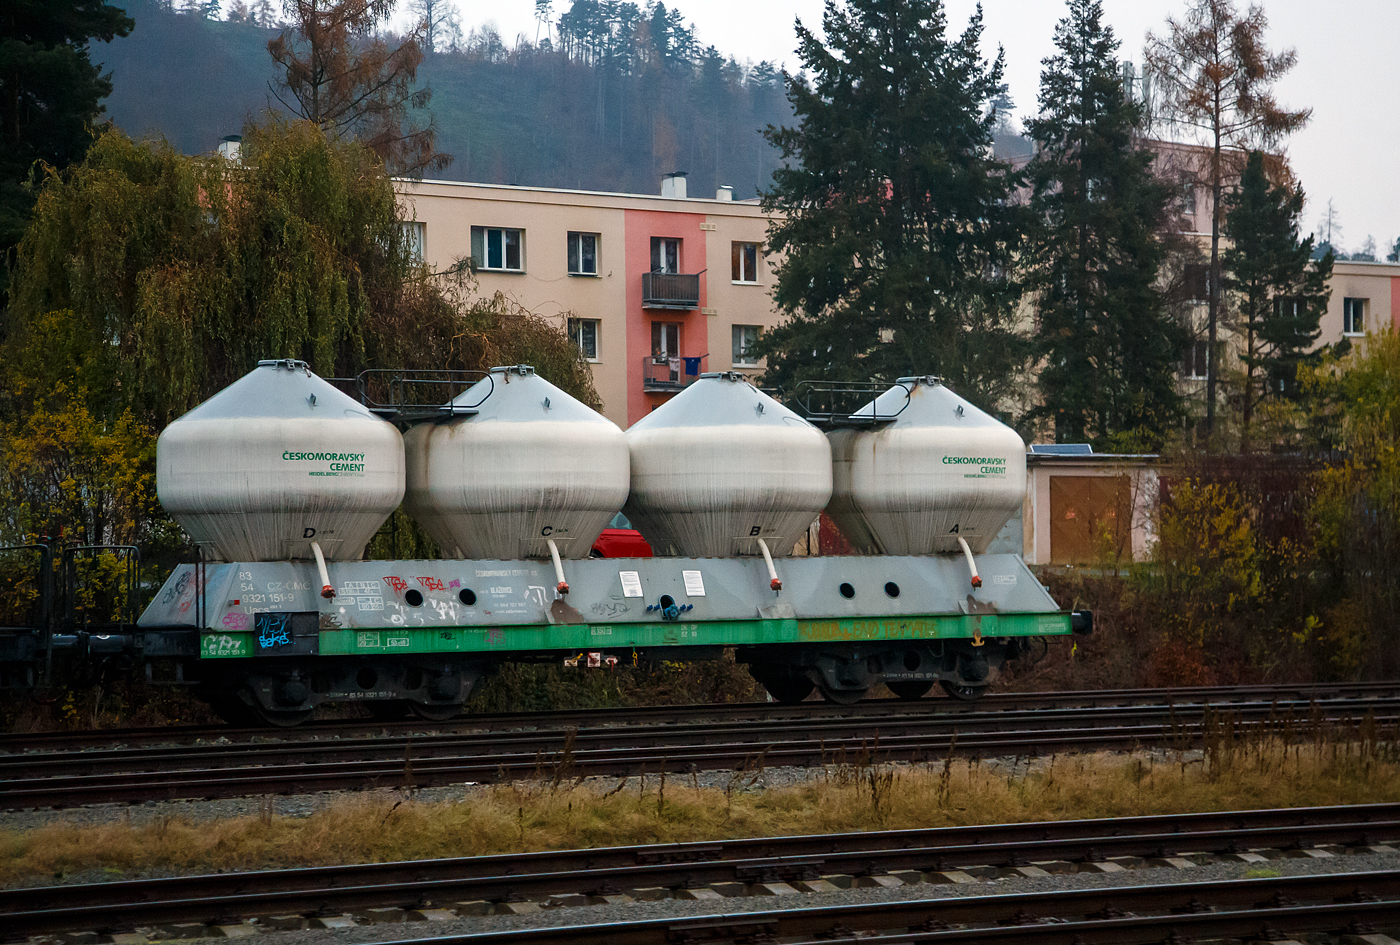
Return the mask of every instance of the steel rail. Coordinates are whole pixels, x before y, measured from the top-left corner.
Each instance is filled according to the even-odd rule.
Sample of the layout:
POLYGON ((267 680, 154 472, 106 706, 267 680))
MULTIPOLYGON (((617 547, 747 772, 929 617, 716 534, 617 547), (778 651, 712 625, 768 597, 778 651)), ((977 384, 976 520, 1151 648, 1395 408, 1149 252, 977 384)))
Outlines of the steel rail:
MULTIPOLYGON (((952 754, 994 756, 1129 750, 1150 746, 1187 747, 1199 741, 1207 724, 1173 719, 1158 724, 979 732, 973 737, 960 739, 957 730, 890 734, 879 731, 838 737, 749 740, 716 744, 711 740, 666 742, 664 729, 649 744, 578 747, 565 733, 543 741, 530 741, 524 750, 509 751, 504 743, 487 741, 478 752, 447 753, 430 741, 405 747, 400 757, 260 764, 254 755, 246 767, 168 769, 55 777, 14 778, 0 782, 0 808, 7 809, 199 798, 225 798, 261 794, 289 794, 385 787, 419 788, 466 782, 488 783, 529 778, 567 779, 589 776, 626 776, 722 769, 752 770, 775 766, 809 767, 842 762, 926 762, 952 754)), ((1370 717, 1380 729, 1400 726, 1397 716, 1370 717)))
POLYGON ((1356 933, 1342 940, 1368 941, 1361 933, 1373 930, 1375 925, 1400 923, 1400 904, 1389 901, 1358 904, 1316 904, 1294 907, 1272 907, 1268 904, 1228 912, 1178 913, 1169 917, 1135 916, 1120 918, 1093 918, 1077 921, 1058 920, 1054 925, 1028 925, 1011 923, 1007 926, 927 932, 823 936, 816 939, 797 940, 789 945, 811 945, 858 941, 864 945, 881 945, 885 943, 956 943, 960 945, 1000 945, 1004 943, 1034 943, 1044 945, 1160 945, 1179 942, 1240 939, 1259 942, 1278 942, 1286 936, 1279 929, 1287 929, 1289 934, 1328 932, 1356 933))
POLYGON ((422 907, 427 902, 537 900, 557 894, 596 895, 623 889, 688 889, 721 882, 756 883, 811 879, 824 874, 875 875, 900 869, 927 871, 1014 866, 1049 861, 1095 862, 1106 858, 1230 853, 1263 848, 1286 850, 1328 844, 1363 848, 1400 837, 1400 803, 1320 808, 1244 811, 751 839, 282 870, 36 888, 0 890, 0 925, 16 938, 48 932, 185 922, 206 922, 273 914, 326 914, 349 909, 422 907))
POLYGON ((428 752, 394 761, 372 760, 47 778, 0 781, 0 810, 104 803, 136 803, 154 800, 231 798, 260 794, 297 794, 382 787, 422 788, 461 783, 493 783, 531 778, 559 780, 590 776, 623 777, 652 774, 731 769, 754 771, 766 767, 810 767, 864 758, 871 762, 926 762, 950 753, 989 755, 1030 755, 1092 751, 1123 751, 1150 746, 1191 744, 1201 733, 1188 727, 1128 726, 1116 728, 983 734, 974 743, 956 742, 956 735, 863 737, 846 739, 732 743, 725 745, 671 745, 655 747, 525 753, 443 756, 428 752))
POLYGON ((1400 698, 1383 698, 1359 702, 1299 703, 1237 703, 1229 706, 1115 707, 984 713, 954 717, 900 716, 869 720, 834 718, 799 720, 781 719, 704 724, 537 730, 526 732, 475 732, 270 743, 123 748, 0 756, 0 782, 21 778, 72 776, 149 770, 170 771, 275 764, 302 764, 337 760, 400 760, 414 746, 430 746, 435 755, 485 749, 504 755, 557 750, 566 739, 574 749, 727 744, 739 741, 779 741, 796 738, 849 739, 871 737, 878 733, 899 735, 956 730, 962 738, 990 731, 1025 731, 1152 724, 1200 725, 1207 716, 1236 724, 1265 723, 1293 729, 1371 717, 1391 718, 1400 713, 1400 698))
POLYGON ((839 718, 867 719, 913 715, 962 716, 1001 711, 1107 707, 1191 705, 1205 703, 1219 706, 1244 701, 1326 702, 1400 695, 1399 682, 1323 685, 1286 685, 1085 691, 1049 693, 992 693, 972 704, 945 698, 929 698, 907 702, 895 699, 873 699, 847 706, 818 702, 784 705, 773 703, 711 704, 466 715, 444 722, 423 721, 317 720, 291 730, 221 726, 177 726, 53 733, 0 733, 0 753, 69 750, 114 745, 168 744, 218 740, 225 743, 305 740, 395 734, 616 725, 785 718, 790 719, 839 718))
POLYGON ((884 941, 987 943, 1034 941, 1038 943, 1110 943, 1179 941, 1225 935, 1277 941, 1276 931, 1340 931, 1400 923, 1400 870, 1342 874, 1122 887, 808 907, 665 919, 628 921, 393 940, 380 945, 552 945, 561 941, 582 945, 643 945, 770 940, 817 941, 871 941, 864 933, 884 933, 884 941))

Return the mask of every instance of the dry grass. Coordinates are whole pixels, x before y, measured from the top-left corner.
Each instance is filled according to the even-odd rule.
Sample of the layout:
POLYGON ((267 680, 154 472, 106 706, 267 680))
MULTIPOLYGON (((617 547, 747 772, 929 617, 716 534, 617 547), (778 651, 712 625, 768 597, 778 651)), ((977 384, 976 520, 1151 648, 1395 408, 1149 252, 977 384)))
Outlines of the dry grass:
POLYGON ((114 875, 161 869, 188 871, 246 869, 413 859, 652 842, 675 842, 770 835, 1400 800, 1400 772, 1394 742, 1381 742, 1364 730, 1358 740, 1289 744, 1276 737, 1251 743, 1235 741, 1224 727, 1211 738, 1207 751, 1190 754, 1078 755, 993 764, 965 760, 914 767, 842 763, 828 768, 825 776, 796 786, 762 791, 752 789, 753 775, 736 775, 726 789, 702 788, 684 777, 635 779, 613 786, 543 781, 479 788, 463 802, 433 803, 382 794, 347 797, 306 818, 246 817, 211 824, 169 819, 141 826, 49 826, 26 832, 0 832, 0 882, 25 882, 87 870, 104 870, 114 875))

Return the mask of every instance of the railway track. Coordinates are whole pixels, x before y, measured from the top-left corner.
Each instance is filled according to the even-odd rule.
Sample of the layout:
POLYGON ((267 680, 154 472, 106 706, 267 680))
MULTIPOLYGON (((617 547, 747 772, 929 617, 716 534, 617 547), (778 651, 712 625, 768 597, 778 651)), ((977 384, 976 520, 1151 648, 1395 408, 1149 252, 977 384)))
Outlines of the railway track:
POLYGON ((1072 691, 1049 693, 993 693, 971 703, 945 698, 929 698, 908 702, 892 699, 869 700, 848 706, 812 701, 790 706, 765 702, 749 703, 566 710, 497 714, 464 715, 445 722, 425 721, 317 720, 292 729, 244 728, 229 726, 174 726, 51 733, 0 733, 0 754, 33 751, 79 750, 117 745, 132 747, 210 742, 291 741, 485 730, 565 729, 580 726, 692 723, 706 721, 831 718, 876 719, 904 715, 973 715, 996 711, 1207 704, 1222 706, 1242 702, 1326 702, 1400 696, 1400 681, 1392 682, 1325 685, 1285 685, 1072 691))
MULTIPOLYGON (((182 937, 223 932, 211 927, 252 922, 258 928, 345 927, 353 923, 531 912, 553 907, 645 899, 719 900, 744 895, 775 896, 866 886, 893 887, 1075 872, 1112 873, 1153 865, 1187 867, 1220 860, 1262 862, 1288 856, 1342 857, 1348 852, 1397 852, 1384 844, 1400 841, 1400 804, 1377 804, 751 839, 193 876, 0 891, 0 941, 58 932, 113 932, 142 928, 182 937)), ((1257 924, 1263 908, 1271 921, 1298 902, 1342 900, 1357 906, 1357 891, 1400 904, 1400 871, 1180 885, 1182 873, 1161 870, 1170 885, 975 897, 792 909, 502 934, 501 941, 547 941, 672 942, 684 934, 702 942, 751 935, 808 936, 839 926, 867 932, 914 929, 937 932, 932 923, 985 925, 1013 920, 1029 929, 1039 918, 1167 912, 1196 902, 1230 910, 1242 905, 1257 924)), ((1373 925, 1392 921, 1389 910, 1377 909, 1373 925)))
POLYGON ((1362 699, 1242 701, 1218 708, 1201 701, 1193 704, 1063 709, 1015 709, 955 715, 904 713, 874 717, 835 715, 728 722, 596 726, 564 730, 487 730, 305 741, 117 749, 0 755, 0 808, 15 809, 158 800, 227 798, 257 794, 294 794, 379 787, 427 787, 466 782, 495 782, 535 777, 554 779, 790 766, 807 767, 844 761, 921 762, 956 752, 985 756, 1034 755, 1058 752, 1192 746, 1207 729, 1227 727, 1234 735, 1265 728, 1289 739, 1320 730, 1357 729, 1364 723, 1381 732, 1400 728, 1400 696, 1368 696, 1362 699))
POLYGON ((963 945, 1023 945, 1130 945, 1229 939, 1270 943, 1304 933, 1332 933, 1352 942, 1392 942, 1371 932, 1400 925, 1400 871, 1378 871, 1321 877, 1310 876, 1050 892, 786 909, 668 919, 493 932, 391 941, 382 945, 548 945, 564 941, 576 945, 659 945, 675 943, 782 941, 791 945, 943 943, 963 945))

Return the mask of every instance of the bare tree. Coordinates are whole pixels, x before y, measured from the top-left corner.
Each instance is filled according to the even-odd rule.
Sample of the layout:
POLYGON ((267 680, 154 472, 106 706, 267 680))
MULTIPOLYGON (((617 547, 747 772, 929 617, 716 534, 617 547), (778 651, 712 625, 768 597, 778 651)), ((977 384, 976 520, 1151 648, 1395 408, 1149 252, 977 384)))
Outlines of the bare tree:
POLYGON ((457 48, 462 42, 462 31, 458 9, 448 0, 409 0, 408 11, 419 24, 423 35, 422 47, 425 55, 457 48))
POLYGON ((1211 190, 1212 206, 1208 330, 1208 351, 1205 431, 1209 440, 1214 431, 1218 366, 1215 355, 1221 306, 1220 247, 1223 190, 1227 180, 1239 175, 1247 150, 1273 151, 1285 135, 1306 125, 1312 110, 1289 111, 1277 103, 1272 91, 1273 83, 1293 67, 1297 55, 1291 48, 1272 54, 1263 43, 1268 21, 1261 5, 1251 4, 1241 16, 1231 0, 1193 0, 1182 19, 1167 18, 1165 35, 1148 33, 1145 68, 1152 76, 1157 105, 1155 120, 1178 134, 1184 134, 1210 149, 1198 178, 1211 190))
POLYGON ((1322 244, 1340 252, 1338 247, 1343 235, 1343 228, 1339 220, 1339 215, 1335 207, 1333 198, 1329 198, 1325 208, 1320 216, 1317 233, 1322 244))
POLYGON ((551 21, 553 4, 552 0, 535 0, 535 17, 537 24, 537 29, 535 43, 539 45, 539 32, 542 25, 546 30, 546 41, 549 41, 549 24, 551 21))
POLYGON ((395 0, 285 0, 284 8, 292 24, 268 44, 269 53, 283 70, 271 91, 287 110, 321 127, 327 135, 355 137, 380 156, 392 174, 417 175, 448 166, 452 157, 435 151, 436 126, 431 117, 421 126, 411 121, 410 110, 427 108, 432 90, 416 86, 416 73, 423 59, 423 23, 394 45, 375 29, 393 13, 395 0))

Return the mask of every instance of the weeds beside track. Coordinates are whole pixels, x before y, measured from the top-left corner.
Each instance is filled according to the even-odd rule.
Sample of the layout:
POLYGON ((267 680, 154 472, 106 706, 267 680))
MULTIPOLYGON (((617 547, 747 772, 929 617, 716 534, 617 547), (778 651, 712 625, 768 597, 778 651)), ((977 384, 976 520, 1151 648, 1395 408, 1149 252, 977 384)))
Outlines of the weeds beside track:
MULTIPOLYGON (((1271 859, 1306 850, 1367 851, 1389 841, 1400 841, 1400 803, 1285 810, 1266 810, 818 835, 627 847, 212 875, 0 891, 0 924, 7 942, 42 933, 171 926, 177 923, 226 923, 266 915, 332 915, 380 910, 456 909, 474 915, 498 904, 525 901, 563 906, 628 895, 661 900, 703 888, 733 895, 856 886, 955 882, 1048 870, 1104 872, 1189 855, 1197 862, 1264 849, 1271 859)), ((777 923, 774 934, 801 934, 818 910, 802 909, 728 917, 745 925, 777 923)), ((991 915, 989 902, 1018 900, 1005 896, 942 902, 936 909, 946 922, 991 915)), ((1312 883, 1332 888, 1338 879, 1309 877, 1284 880, 1268 888, 1300 889, 1312 883)), ((1176 892, 1153 891, 1114 895, 1157 903, 1175 901, 1176 892)), ((868 906, 827 909, 863 923, 875 920, 868 906)), ((1062 894, 1067 908, 1105 893, 1083 891, 1062 894)), ((929 904, 886 903, 898 916, 930 908, 929 904)), ((1368 874, 1385 888, 1400 894, 1400 881, 1389 874, 1368 874)), ((1220 893, 1239 884, 1192 884, 1193 889, 1220 893)), ((661 925, 643 923, 634 931, 650 933, 661 925)), ((877 929, 891 926, 847 923, 850 928, 877 929)), ((717 934, 720 926, 699 924, 717 934)))

